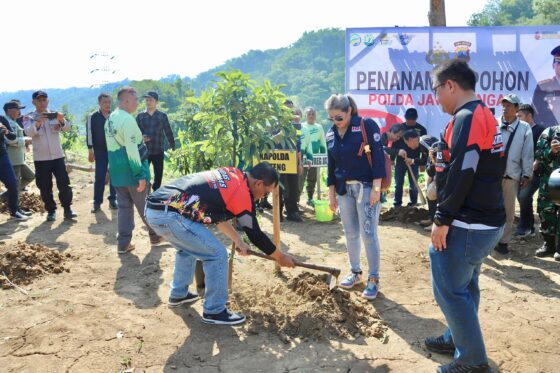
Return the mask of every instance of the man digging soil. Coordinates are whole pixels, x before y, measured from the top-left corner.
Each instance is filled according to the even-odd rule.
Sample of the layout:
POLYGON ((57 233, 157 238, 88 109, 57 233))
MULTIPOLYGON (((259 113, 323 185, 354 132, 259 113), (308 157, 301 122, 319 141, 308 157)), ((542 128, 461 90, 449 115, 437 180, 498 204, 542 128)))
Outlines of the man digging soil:
POLYGON ((241 255, 247 255, 248 246, 228 221, 235 217, 252 243, 265 253, 271 256, 281 266, 294 267, 294 259, 290 256, 282 253, 260 229, 256 216, 254 202, 272 191, 278 183, 278 174, 270 164, 264 162, 257 165, 246 174, 237 168, 229 167, 184 176, 160 188, 148 196, 145 215, 148 222, 155 232, 163 237, 177 249, 174 272, 168 306, 177 306, 195 301, 199 298, 198 294, 189 292, 188 287, 192 283, 197 259, 203 262, 206 286, 202 321, 209 324, 233 325, 245 322, 245 315, 232 312, 225 307, 228 297, 228 256, 226 248, 210 231, 205 225, 216 224, 219 230, 234 242, 241 255))

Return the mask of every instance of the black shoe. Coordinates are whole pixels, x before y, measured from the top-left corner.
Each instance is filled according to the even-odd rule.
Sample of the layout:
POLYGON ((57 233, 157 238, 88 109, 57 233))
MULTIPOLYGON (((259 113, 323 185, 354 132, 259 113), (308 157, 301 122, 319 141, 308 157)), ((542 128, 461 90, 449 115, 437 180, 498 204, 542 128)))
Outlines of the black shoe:
POLYGON ((203 313, 202 322, 209 324, 224 325, 235 325, 243 323, 246 319, 244 315, 232 312, 226 308, 221 313, 217 314, 211 314, 203 313))
POLYGON ((291 213, 290 212, 287 216, 287 220, 295 222, 303 222, 303 220, 300 215, 299 213, 295 212, 291 213))
POLYGON ((109 203, 109 207, 114 210, 118 209, 118 205, 115 200, 110 200, 109 203))
POLYGON ((72 220, 76 218, 77 216, 76 212, 75 214, 71 209, 65 209, 64 214, 64 219, 67 220, 72 220))
POLYGON ((265 209, 271 209, 274 207, 267 201, 269 200, 264 200, 260 202, 260 206, 265 209))
POLYGON ((94 204, 91 210, 91 213, 95 213, 99 211, 100 211, 100 205, 98 205, 94 204))
POLYGON ((200 298, 198 294, 194 294, 189 292, 186 297, 178 298, 172 298, 170 297, 168 301, 168 306, 171 307, 175 307, 179 306, 183 304, 190 303, 194 302, 200 298))
POLYGON ((508 248, 508 244, 504 243, 499 243, 494 249, 494 251, 498 252, 500 254, 505 255, 509 253, 510 252, 508 248))
POLYGON ((56 220, 56 215, 55 211, 51 211, 53 212, 48 212, 47 215, 46 221, 51 222, 56 220))
POLYGON ((542 258, 542 257, 553 256, 555 252, 555 236, 545 235, 543 233, 544 244, 540 248, 536 250, 535 255, 536 256, 542 258))
POLYGON ((476 365, 477 366, 469 365, 463 365, 453 361, 452 363, 438 367, 437 372, 440 373, 492 373, 492 370, 488 364, 476 365))
POLYGON ((436 337, 429 337, 424 340, 425 346, 429 351, 441 354, 448 354, 453 356, 455 352, 455 346, 453 342, 449 343, 445 342, 443 335, 436 337))
POLYGON ((32 216, 32 212, 23 210, 21 209, 18 210, 18 211, 21 215, 28 216, 28 217, 32 216))

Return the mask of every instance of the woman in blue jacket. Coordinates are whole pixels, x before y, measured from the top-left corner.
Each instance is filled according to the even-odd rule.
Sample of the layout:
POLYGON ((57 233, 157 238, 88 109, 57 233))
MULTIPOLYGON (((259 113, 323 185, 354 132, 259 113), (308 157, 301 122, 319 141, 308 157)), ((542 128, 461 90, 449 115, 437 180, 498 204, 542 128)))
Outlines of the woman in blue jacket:
POLYGON ((364 244, 369 267, 366 286, 362 294, 366 299, 373 299, 377 296, 379 285, 380 246, 377 231, 380 209, 381 180, 385 175, 385 164, 380 132, 378 125, 372 119, 359 117, 356 104, 350 95, 331 95, 325 103, 325 108, 333 125, 326 135, 328 155, 328 179, 330 207, 333 211, 339 209, 345 235, 351 273, 340 283, 341 287, 349 289, 364 281, 360 264, 361 238, 364 244), (363 140, 362 125, 365 132, 367 143, 363 140), (369 150, 371 157, 367 157, 369 150))

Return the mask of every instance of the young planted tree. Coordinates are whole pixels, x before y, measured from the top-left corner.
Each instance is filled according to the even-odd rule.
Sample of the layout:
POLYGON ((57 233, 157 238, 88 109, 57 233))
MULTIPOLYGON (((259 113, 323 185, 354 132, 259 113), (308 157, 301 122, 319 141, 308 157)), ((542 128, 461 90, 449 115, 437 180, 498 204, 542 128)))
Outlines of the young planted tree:
POLYGON ((273 135, 280 132, 289 136, 276 137, 276 141, 285 142, 288 137, 295 136, 295 130, 291 124, 291 111, 283 105, 286 97, 280 90, 281 86, 273 86, 267 81, 258 86, 248 75, 238 70, 233 70, 226 72, 219 72, 215 74, 218 79, 215 84, 202 92, 199 97, 188 98, 184 106, 187 129, 179 135, 181 147, 172 154, 173 164, 181 174, 224 166, 234 166, 246 169, 251 167, 254 158, 259 158, 262 151, 274 148, 273 135))

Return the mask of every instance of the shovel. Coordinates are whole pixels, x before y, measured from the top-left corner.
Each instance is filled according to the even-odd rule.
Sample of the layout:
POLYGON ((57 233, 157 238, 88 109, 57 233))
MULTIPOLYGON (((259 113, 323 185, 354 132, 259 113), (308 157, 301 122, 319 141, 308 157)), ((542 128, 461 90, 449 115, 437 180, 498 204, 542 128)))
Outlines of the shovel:
MULTIPOLYGON (((329 286, 329 291, 336 287, 338 278, 341 272, 340 269, 329 267, 311 264, 301 262, 294 260, 295 266, 325 272, 329 274, 327 278, 327 282, 329 286)), ((247 252, 251 255, 270 260, 274 261, 274 259, 267 255, 249 249, 247 252)))
POLYGON ((415 186, 418 192, 419 197, 422 204, 426 204, 426 200, 422 190, 419 186, 419 185, 415 176, 412 170, 410 165, 407 163, 406 162, 409 172, 410 176, 411 176, 415 186))

